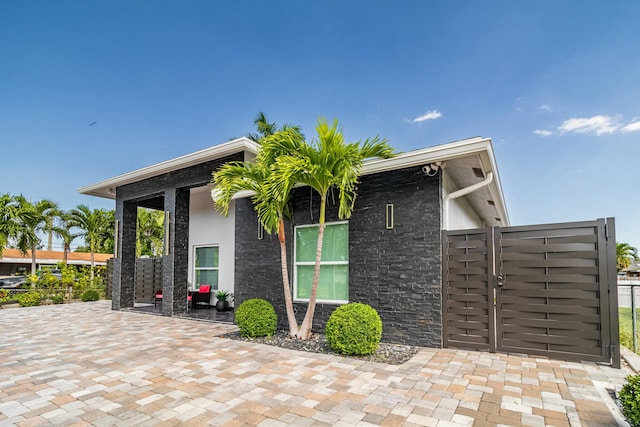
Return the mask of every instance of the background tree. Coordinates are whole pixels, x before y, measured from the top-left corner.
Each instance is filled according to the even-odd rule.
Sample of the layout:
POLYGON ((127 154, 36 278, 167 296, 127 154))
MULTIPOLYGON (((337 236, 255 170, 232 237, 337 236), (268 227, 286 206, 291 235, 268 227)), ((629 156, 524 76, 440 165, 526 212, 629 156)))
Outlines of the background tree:
POLYGON ((60 210, 55 202, 45 199, 32 203, 23 196, 15 196, 15 201, 17 204, 17 211, 15 219, 16 227, 15 235, 17 248, 26 255, 31 249, 32 264, 31 262, 31 273, 33 276, 36 272, 37 251, 38 247, 41 243, 38 233, 47 231, 55 219, 59 214, 60 210))
POLYGON ((91 266, 90 279, 93 283, 94 278, 95 260, 95 254, 98 250, 102 251, 108 243, 109 239, 113 240, 113 231, 114 223, 112 220, 113 215, 112 212, 104 209, 91 209, 85 205, 78 205, 76 208, 69 211, 67 221, 70 227, 76 227, 79 231, 76 236, 83 237, 91 255, 91 266))
POLYGON ((156 257, 163 253, 164 235, 164 213, 161 211, 143 208, 138 208, 137 216, 136 243, 136 256, 140 257, 143 255, 156 257))
POLYGON ((617 267, 618 272, 629 267, 633 262, 639 260, 638 254, 638 250, 627 243, 622 242, 618 242, 616 245, 617 267))
POLYGON ((17 213, 17 205, 14 198, 8 193, 0 194, 0 256, 2 255, 4 248, 8 245, 10 240, 16 237, 17 225, 16 221, 17 213))
POLYGON ((278 126, 274 123, 269 122, 266 116, 263 112, 259 112, 256 116, 254 120, 254 124, 256 127, 257 132, 247 134, 247 137, 251 139, 255 142, 259 143, 261 139, 267 136, 272 135, 278 131, 278 126))
POLYGON ((320 195, 320 206, 315 264, 309 300, 306 313, 297 335, 301 340, 310 338, 313 319, 315 312, 325 225, 327 197, 330 190, 335 189, 338 194, 338 214, 341 219, 348 219, 351 215, 356 197, 356 192, 363 161, 368 158, 388 158, 394 155, 393 150, 386 141, 377 137, 360 142, 345 143, 343 132, 336 119, 330 125, 326 119, 319 119, 316 128, 317 138, 309 144, 302 144, 294 151, 285 146, 281 148, 288 153, 279 155, 270 175, 269 189, 277 193, 272 197, 284 197, 296 183, 308 185, 320 195))

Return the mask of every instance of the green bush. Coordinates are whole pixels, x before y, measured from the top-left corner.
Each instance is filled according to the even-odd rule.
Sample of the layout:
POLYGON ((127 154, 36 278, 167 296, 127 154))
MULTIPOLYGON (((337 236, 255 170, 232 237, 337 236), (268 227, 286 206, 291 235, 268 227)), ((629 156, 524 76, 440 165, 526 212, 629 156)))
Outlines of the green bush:
POLYGON ((374 353, 379 345, 382 333, 382 323, 377 311, 368 305, 360 303, 350 303, 339 307, 333 311, 326 324, 325 332, 328 343, 333 350, 339 353, 347 355, 366 355, 374 353))
POLYGON ((17 299, 21 307, 39 306, 42 300, 42 296, 40 292, 36 291, 28 291, 30 292, 23 293, 17 296, 17 299))
POLYGON ((0 289, 0 303, 6 302, 10 300, 11 299, 11 295, 9 291, 5 289, 0 289))
POLYGON ((64 296, 59 294, 53 296, 52 299, 53 304, 63 304, 64 300, 64 296))
POLYGON ((81 297, 82 302, 94 301, 98 301, 100 297, 99 292, 95 289, 93 289, 89 288, 91 289, 86 289, 83 293, 81 297))
POLYGON ((623 408, 623 413, 631 425, 634 427, 640 426, 640 375, 630 375, 626 377, 627 383, 622 388, 619 394, 619 398, 623 408))
POLYGON ((276 332, 277 324, 277 316, 273 307, 268 301, 261 299, 250 299, 243 302, 237 309, 235 315, 235 321, 239 328, 240 335, 244 337, 252 337, 271 336, 276 332))

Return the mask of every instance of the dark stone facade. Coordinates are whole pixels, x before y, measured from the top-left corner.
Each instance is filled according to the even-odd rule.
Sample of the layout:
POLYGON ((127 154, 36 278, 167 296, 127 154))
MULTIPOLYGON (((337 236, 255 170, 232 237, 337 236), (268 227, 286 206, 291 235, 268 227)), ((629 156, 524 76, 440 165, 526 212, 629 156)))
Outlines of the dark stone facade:
MULTIPOLYGON (((423 175, 420 166, 362 177, 353 214, 349 221, 349 300, 365 303, 375 307, 383 320, 383 341, 434 347, 442 347, 441 270, 441 197, 439 176, 431 177, 423 175), (394 205, 394 229, 386 229, 386 206, 389 202, 394 205)), ((287 328, 284 307, 279 245, 277 236, 266 235, 262 241, 257 239, 257 219, 249 198, 236 201, 236 250, 235 295, 236 306, 248 298, 263 298, 274 304, 279 316, 279 327, 287 328)), ((294 196, 294 218, 287 226, 288 269, 292 278, 293 227, 297 225, 317 223, 319 196, 308 187, 296 189, 294 196)), ((313 327, 315 331, 322 332, 330 314, 337 306, 333 304, 317 304, 313 327)), ((338 221, 337 204, 330 204, 327 213, 327 221, 338 221)), ((307 305, 302 303, 295 303, 298 322, 302 321, 307 305)))
POLYGON ((169 212, 169 253, 163 257, 163 314, 169 316, 187 311, 187 297, 189 218, 190 189, 208 184, 211 179, 211 173, 226 162, 243 160, 244 156, 242 152, 230 156, 174 171, 134 183, 116 188, 116 218, 119 222, 120 252, 113 262, 113 282, 112 309, 133 307, 134 296, 135 250, 137 206, 153 208, 169 212))

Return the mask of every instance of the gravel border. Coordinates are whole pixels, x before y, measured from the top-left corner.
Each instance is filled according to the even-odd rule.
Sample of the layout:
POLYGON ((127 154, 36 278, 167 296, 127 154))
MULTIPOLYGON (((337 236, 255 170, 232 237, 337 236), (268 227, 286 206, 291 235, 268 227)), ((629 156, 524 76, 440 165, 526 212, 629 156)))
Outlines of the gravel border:
POLYGON ((220 336, 223 338, 248 342, 257 343, 306 352, 327 354, 367 361, 395 365, 400 365, 410 360, 414 355, 418 353, 419 348, 407 345, 391 344, 381 342, 375 353, 371 355, 361 356, 347 356, 334 352, 329 346, 326 340, 326 336, 321 334, 313 334, 311 339, 305 341, 296 339, 289 338, 287 331, 277 331, 276 334, 270 337, 246 338, 239 335, 239 332, 228 333, 220 336))

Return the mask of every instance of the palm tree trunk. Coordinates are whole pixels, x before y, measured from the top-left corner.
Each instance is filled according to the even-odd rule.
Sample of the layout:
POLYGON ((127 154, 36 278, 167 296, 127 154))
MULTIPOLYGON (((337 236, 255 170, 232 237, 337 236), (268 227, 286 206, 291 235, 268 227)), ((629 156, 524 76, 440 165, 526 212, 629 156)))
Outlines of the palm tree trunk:
MULTIPOLYGON (((32 276, 36 274, 36 266, 37 258, 36 251, 37 249, 35 245, 31 248, 32 261, 31 266, 31 274, 32 276)), ((32 282, 30 287, 34 288, 36 284, 32 282)))
POLYGON ((311 338, 312 324, 315 312, 318 286, 319 282, 320 266, 322 251, 323 240, 325 225, 326 193, 321 196, 317 246, 314 272, 308 305, 306 313, 297 336, 300 340, 305 340, 311 338))
POLYGON ((281 266, 283 283, 285 304, 289 328, 289 336, 293 338, 297 335, 299 330, 293 307, 289 278, 288 274, 286 245, 284 224, 284 220, 280 216, 278 235, 280 243, 281 255, 281 266))

